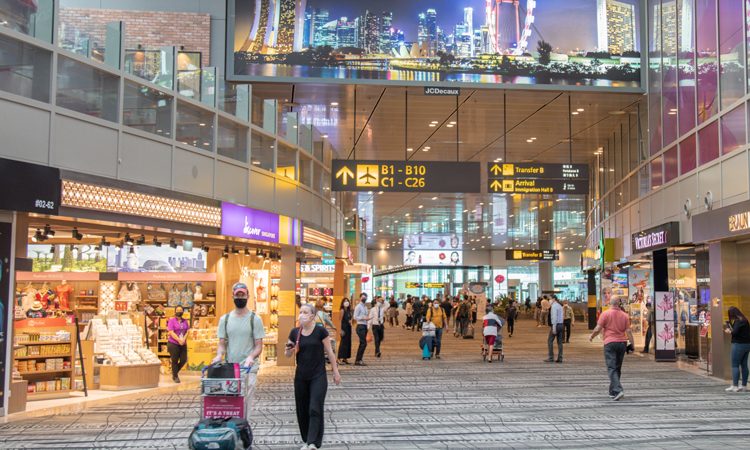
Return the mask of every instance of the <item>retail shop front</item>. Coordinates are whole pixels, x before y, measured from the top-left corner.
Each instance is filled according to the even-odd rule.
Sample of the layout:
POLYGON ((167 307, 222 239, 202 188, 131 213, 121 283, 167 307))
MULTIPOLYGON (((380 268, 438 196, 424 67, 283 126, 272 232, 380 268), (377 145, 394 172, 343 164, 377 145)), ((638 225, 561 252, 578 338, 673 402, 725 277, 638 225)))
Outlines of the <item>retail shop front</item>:
MULTIPOLYGON (((23 411, 27 401, 86 396, 87 390, 113 391, 159 387, 161 376, 172 372, 167 345, 167 322, 181 305, 191 328, 187 336, 188 360, 184 370, 199 371, 216 355, 218 317, 232 308, 231 285, 239 280, 249 285, 250 305, 262 318, 267 334, 262 362, 271 364, 276 357, 279 304, 278 294, 282 271, 282 249, 301 246, 302 225, 295 219, 238 205, 191 197, 171 192, 145 192, 133 184, 106 185, 65 173, 58 181, 60 187, 58 207, 44 211, 30 212, 14 209, 15 231, 12 272, 8 272, 14 285, 8 311, 9 346, 7 355, 8 385, 12 390, 7 413, 23 411)), ((292 266, 296 261, 295 250, 291 255, 292 266)))
POLYGON ((750 275, 748 271, 750 267, 750 201, 744 201, 739 203, 693 216, 692 229, 694 242, 705 244, 707 251, 706 264, 708 268, 705 274, 699 275, 705 287, 701 290, 700 297, 706 301, 709 306, 709 321, 708 334, 710 338, 711 370, 714 376, 727 379, 731 377, 730 360, 731 337, 723 332, 728 316, 728 309, 733 306, 739 308, 746 316, 750 310, 750 275))

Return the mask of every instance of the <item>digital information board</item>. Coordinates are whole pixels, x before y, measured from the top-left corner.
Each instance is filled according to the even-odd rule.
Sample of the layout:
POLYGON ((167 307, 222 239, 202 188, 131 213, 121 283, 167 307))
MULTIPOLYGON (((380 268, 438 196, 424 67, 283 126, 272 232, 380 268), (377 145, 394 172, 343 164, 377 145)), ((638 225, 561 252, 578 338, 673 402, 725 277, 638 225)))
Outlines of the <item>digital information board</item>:
POLYGON ((462 193, 481 193, 480 171, 480 162, 423 162, 397 161, 333 160, 332 167, 332 180, 331 185, 333 191, 364 191, 409 192, 462 193))
POLYGON ((536 261, 538 260, 547 261, 559 260, 559 250, 528 250, 510 249, 506 249, 506 260, 519 261, 536 261))
POLYGON ((488 192, 495 193, 544 194, 561 194, 586 195, 589 190, 589 167, 584 164, 560 164, 510 163, 504 164, 488 163, 488 192))

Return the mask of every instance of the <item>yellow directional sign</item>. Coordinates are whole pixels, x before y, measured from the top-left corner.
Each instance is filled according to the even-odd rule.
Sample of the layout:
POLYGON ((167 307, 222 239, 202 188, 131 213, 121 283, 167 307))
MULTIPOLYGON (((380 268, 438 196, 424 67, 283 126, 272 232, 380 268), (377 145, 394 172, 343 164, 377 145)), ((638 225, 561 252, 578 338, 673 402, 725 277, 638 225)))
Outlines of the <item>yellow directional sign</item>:
POLYGON ((490 191, 494 192, 498 192, 502 187, 502 185, 498 180, 494 180, 490 185, 490 191))
POLYGON ((503 171, 502 175, 505 176, 513 176, 515 175, 514 164, 503 164, 503 171))
POLYGON ((490 170, 495 176, 499 175, 502 171, 501 167, 497 164, 494 164, 490 169, 490 170))
POLYGON ((503 192, 513 192, 515 191, 515 187, 514 180, 510 179, 512 180, 504 180, 502 181, 503 185, 503 192))
POLYGON ((348 167, 344 166, 335 174, 336 178, 342 178, 342 183, 344 186, 348 185, 348 179, 350 178, 354 178, 354 174, 348 167))

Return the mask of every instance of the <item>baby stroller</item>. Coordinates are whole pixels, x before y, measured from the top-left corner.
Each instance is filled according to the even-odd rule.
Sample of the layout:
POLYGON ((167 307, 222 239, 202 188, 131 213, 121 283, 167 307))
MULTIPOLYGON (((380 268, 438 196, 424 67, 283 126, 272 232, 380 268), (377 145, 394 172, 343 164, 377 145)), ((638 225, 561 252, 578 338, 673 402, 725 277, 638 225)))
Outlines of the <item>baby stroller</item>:
POLYGON ((497 336, 484 336, 483 344, 481 348, 482 360, 491 363, 495 359, 500 362, 504 362, 503 344, 501 331, 499 330, 497 336))
POLYGON ((425 322, 422 329, 423 335, 419 342, 419 345, 422 350, 422 360, 430 360, 432 356, 432 352, 435 344, 436 336, 436 329, 435 325, 431 322, 425 322))

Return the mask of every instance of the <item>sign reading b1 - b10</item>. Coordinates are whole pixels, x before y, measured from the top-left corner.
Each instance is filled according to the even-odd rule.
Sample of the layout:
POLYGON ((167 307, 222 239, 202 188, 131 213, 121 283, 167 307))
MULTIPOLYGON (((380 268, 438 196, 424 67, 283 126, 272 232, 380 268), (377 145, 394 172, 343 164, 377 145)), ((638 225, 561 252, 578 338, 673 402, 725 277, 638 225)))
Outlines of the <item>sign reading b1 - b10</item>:
POLYGON ((480 177, 480 162, 448 162, 434 161, 428 162, 396 161, 332 160, 332 181, 331 186, 333 191, 364 191, 409 192, 462 193, 477 193, 481 192, 480 177))

